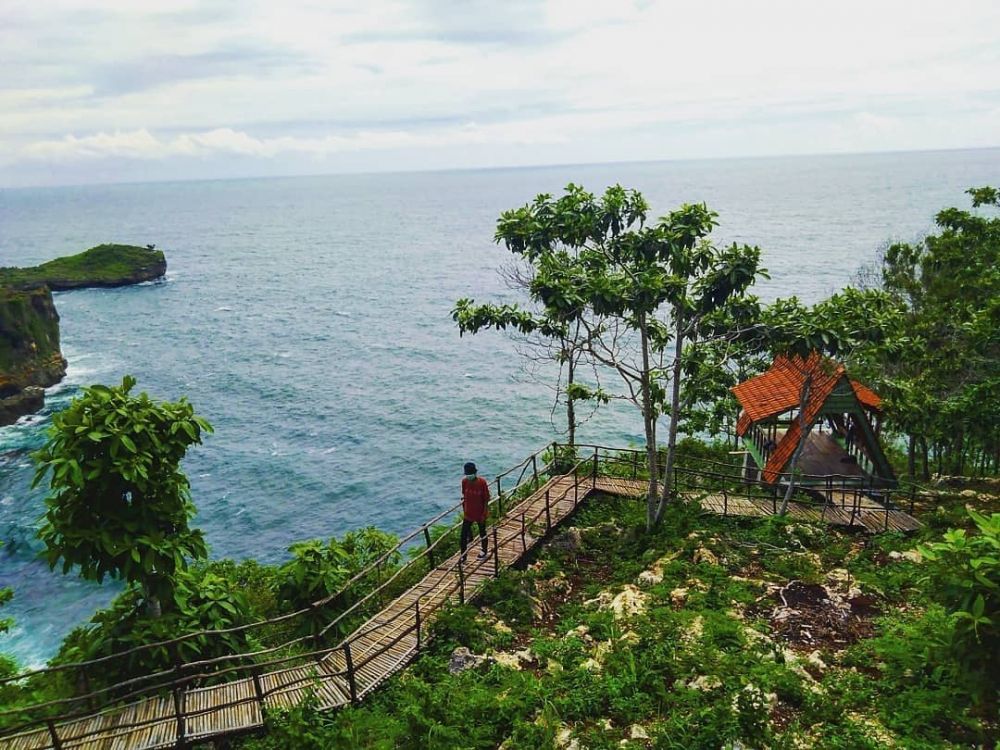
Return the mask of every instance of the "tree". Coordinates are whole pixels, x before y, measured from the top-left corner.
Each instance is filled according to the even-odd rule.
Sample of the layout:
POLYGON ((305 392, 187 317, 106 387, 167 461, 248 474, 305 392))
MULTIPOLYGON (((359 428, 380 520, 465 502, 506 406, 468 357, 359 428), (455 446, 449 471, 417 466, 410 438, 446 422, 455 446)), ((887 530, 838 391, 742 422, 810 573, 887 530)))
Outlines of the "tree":
POLYGON ((533 203, 501 213, 497 223, 495 242, 502 242, 522 265, 512 269, 505 275, 511 285, 526 292, 535 309, 528 309, 520 305, 477 304, 469 297, 458 300, 452 312, 461 334, 478 332, 489 327, 514 333, 534 354, 524 353, 527 358, 553 361, 560 367, 556 386, 556 405, 561 399, 565 402, 568 443, 574 447, 579 420, 576 407, 579 401, 603 402, 608 398, 599 390, 578 381, 578 369, 582 361, 590 327, 584 326, 583 319, 588 313, 586 300, 580 297, 563 296, 542 300, 535 285, 540 263, 554 255, 576 260, 579 249, 601 221, 603 206, 581 188, 570 183, 564 196, 554 201, 549 194, 539 194, 533 203))
POLYGON ((658 419, 665 409, 670 414, 666 472, 672 469, 681 404, 680 397, 684 345, 700 335, 703 323, 710 315, 742 298, 760 273, 758 249, 745 246, 718 249, 707 240, 717 216, 702 205, 686 205, 646 227, 648 205, 640 193, 613 185, 600 199, 571 184, 559 201, 541 194, 532 205, 511 216, 498 232, 512 251, 529 259, 535 271, 531 284, 531 296, 557 317, 569 310, 585 331, 583 350, 588 357, 619 375, 626 390, 617 396, 637 406, 643 419, 649 475, 647 523, 652 526, 660 521, 672 486, 667 482, 660 496, 656 433, 658 419))
POLYGON ((51 568, 61 561, 64 574, 76 566, 82 578, 101 582, 106 575, 139 585, 148 613, 158 617, 164 604, 174 606, 175 574, 186 567, 188 560, 206 557, 207 551, 202 532, 188 525, 196 510, 190 498, 189 483, 179 465, 189 446, 200 443, 202 434, 212 429, 183 397, 179 402, 154 402, 145 392, 137 397, 130 394, 136 379, 126 376, 118 387, 91 386, 64 411, 54 416, 47 444, 33 455, 38 465, 34 482, 36 486, 49 475, 50 493, 46 501, 47 509, 39 535, 46 547, 43 554, 51 568))
POLYGON ((994 209, 1000 207, 1000 192, 995 187, 970 188, 973 209, 986 209, 979 213, 950 208, 940 211, 935 218, 939 231, 924 238, 920 243, 896 243, 884 250, 874 267, 866 271, 861 283, 884 292, 898 303, 902 311, 896 327, 883 342, 857 350, 854 364, 885 396, 887 418, 892 427, 908 437, 909 473, 916 474, 916 452, 921 452, 924 479, 929 478, 928 454, 932 449, 938 461, 938 469, 962 473, 970 462, 974 470, 1000 470, 1000 337, 1000 220, 994 209))

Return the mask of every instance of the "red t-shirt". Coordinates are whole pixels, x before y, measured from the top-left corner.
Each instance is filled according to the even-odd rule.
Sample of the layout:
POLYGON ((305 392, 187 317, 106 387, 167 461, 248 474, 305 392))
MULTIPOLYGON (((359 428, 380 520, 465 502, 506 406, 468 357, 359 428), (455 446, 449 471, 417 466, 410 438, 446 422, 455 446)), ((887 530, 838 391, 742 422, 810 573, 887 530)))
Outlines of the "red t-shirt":
POLYGON ((473 480, 462 479, 462 488, 464 519, 468 520, 484 522, 487 516, 487 505, 490 499, 489 484, 481 476, 473 480))

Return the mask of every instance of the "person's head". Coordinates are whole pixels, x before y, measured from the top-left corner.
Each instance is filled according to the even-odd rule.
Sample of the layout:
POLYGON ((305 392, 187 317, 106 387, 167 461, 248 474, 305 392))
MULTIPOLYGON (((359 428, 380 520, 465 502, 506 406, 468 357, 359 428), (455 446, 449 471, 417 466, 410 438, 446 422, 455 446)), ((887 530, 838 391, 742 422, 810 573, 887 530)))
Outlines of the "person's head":
POLYGON ((466 462, 464 465, 464 474, 468 477, 474 477, 477 473, 477 468, 474 462, 466 462))

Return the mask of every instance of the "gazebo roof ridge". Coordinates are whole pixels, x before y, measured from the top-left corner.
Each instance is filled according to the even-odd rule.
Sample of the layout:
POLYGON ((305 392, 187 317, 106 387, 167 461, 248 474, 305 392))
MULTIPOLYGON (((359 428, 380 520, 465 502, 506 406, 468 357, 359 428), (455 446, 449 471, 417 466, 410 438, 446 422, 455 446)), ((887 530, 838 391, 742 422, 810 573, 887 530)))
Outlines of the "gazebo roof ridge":
MULTIPOLYGON (((842 376, 846 375, 846 369, 844 365, 814 351, 807 357, 778 355, 768 371, 730 388, 743 408, 737 427, 737 434, 743 435, 751 424, 776 416, 799 406, 803 381, 808 376, 812 376, 811 392, 807 409, 815 402, 822 403, 842 376)), ((881 398, 869 388, 858 381, 848 378, 851 386, 863 406, 877 411, 881 411, 881 398)))

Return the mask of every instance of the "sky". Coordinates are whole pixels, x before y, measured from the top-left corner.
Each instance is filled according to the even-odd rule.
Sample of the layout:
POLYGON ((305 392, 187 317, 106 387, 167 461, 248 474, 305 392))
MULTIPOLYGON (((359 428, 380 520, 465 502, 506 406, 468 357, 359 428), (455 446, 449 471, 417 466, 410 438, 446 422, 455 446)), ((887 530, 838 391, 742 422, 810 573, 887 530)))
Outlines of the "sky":
POLYGON ((824 0, 662 0, 142 0, 0 0, 0 187, 136 181, 794 154, 991 147, 1000 145, 1000 4, 994 0, 824 0))

